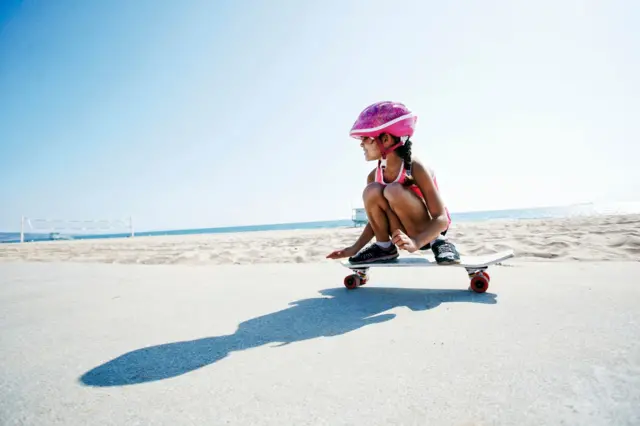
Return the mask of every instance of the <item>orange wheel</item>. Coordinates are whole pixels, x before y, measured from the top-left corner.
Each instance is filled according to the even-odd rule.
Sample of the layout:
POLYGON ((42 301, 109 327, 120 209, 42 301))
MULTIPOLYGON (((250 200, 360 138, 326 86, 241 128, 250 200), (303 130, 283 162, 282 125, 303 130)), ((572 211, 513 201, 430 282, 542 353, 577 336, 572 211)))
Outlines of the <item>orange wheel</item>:
POLYGON ((486 292, 489 286, 489 278, 482 273, 479 273, 472 277, 471 280, 470 287, 474 292, 478 293, 482 293, 486 292))
POLYGON ((361 285, 361 281, 360 277, 356 274, 353 274, 346 277, 345 276, 344 282, 344 286, 348 289, 354 289, 361 285))

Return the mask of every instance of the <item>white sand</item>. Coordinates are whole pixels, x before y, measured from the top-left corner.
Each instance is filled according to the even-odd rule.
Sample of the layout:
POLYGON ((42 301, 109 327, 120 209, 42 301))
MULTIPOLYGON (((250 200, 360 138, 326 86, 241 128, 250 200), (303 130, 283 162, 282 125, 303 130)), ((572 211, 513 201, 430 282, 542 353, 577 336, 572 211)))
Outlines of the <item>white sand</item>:
MULTIPOLYGON (((60 261, 159 264, 204 264, 306 263, 331 262, 324 257, 332 251, 352 244, 360 234, 361 228, 251 232, 247 233, 125 238, 120 239, 58 241, 18 244, 0 244, 0 260, 60 261)), ((462 254, 479 254, 496 252, 508 248, 514 249, 519 260, 556 260, 563 261, 616 260, 640 261, 640 215, 631 215, 583 217, 568 219, 498 221, 471 223, 455 223, 448 235, 457 246, 462 254)))

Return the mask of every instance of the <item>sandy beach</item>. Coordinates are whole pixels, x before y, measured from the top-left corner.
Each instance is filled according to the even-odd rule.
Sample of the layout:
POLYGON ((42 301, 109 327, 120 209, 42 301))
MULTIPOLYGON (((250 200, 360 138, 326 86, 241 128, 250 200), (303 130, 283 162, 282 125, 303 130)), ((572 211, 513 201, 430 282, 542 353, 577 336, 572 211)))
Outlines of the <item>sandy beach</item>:
MULTIPOLYGON (((305 263, 332 262, 324 258, 331 251, 351 245, 359 236, 362 228, 342 228, 337 229, 250 232, 244 233, 140 237, 116 239, 35 242, 22 244, 0 244, 0 260, 59 261, 141 264, 192 264, 208 265, 274 263, 305 263)), ((511 248, 519 260, 535 261, 544 260, 567 261, 640 261, 640 214, 626 215, 597 216, 562 219, 542 219, 454 223, 447 236, 456 244, 461 254, 487 254, 511 248)))
POLYGON ((347 269, 323 257, 332 250, 351 243, 361 229, 297 231, 16 244, 0 245, 0 425, 219 425, 567 425, 636 425, 640 423, 640 258, 640 215, 568 219, 504 221, 457 224, 450 234, 464 254, 487 253, 513 247, 517 257, 491 269, 490 291, 480 295, 467 290, 468 277, 460 268, 378 269, 365 286, 351 292, 341 285, 347 269))

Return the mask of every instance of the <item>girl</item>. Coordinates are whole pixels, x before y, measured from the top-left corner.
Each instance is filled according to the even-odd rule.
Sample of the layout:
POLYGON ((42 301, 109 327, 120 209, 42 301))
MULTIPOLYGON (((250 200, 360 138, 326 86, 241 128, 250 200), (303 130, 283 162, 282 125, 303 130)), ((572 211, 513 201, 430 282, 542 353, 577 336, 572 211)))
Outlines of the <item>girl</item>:
POLYGON ((439 264, 460 263, 460 257, 454 245, 443 238, 451 224, 451 218, 440 196, 434 173, 416 158, 412 158, 410 137, 413 135, 417 118, 403 103, 384 101, 369 106, 362 111, 350 131, 350 136, 360 140, 366 161, 378 161, 378 166, 369 173, 363 195, 364 205, 369 220, 360 237, 352 246, 332 252, 326 258, 333 259, 348 257, 352 264, 391 260, 399 256, 397 248, 413 252, 431 248, 439 264), (376 242, 361 250, 375 236, 376 242))

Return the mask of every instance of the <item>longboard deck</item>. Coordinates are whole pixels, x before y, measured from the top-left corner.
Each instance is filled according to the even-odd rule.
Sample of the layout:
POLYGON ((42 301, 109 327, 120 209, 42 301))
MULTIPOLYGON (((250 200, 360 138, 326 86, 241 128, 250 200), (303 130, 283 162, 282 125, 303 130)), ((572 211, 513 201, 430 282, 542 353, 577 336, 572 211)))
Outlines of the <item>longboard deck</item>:
POLYGON ((472 269, 473 268, 485 268, 515 256, 513 250, 506 250, 497 253, 484 255, 473 255, 461 256, 459 264, 441 265, 436 263, 432 256, 416 256, 400 257, 390 261, 386 261, 357 264, 352 264, 348 260, 340 261, 342 265, 350 269, 358 269, 394 267, 460 267, 472 269))

